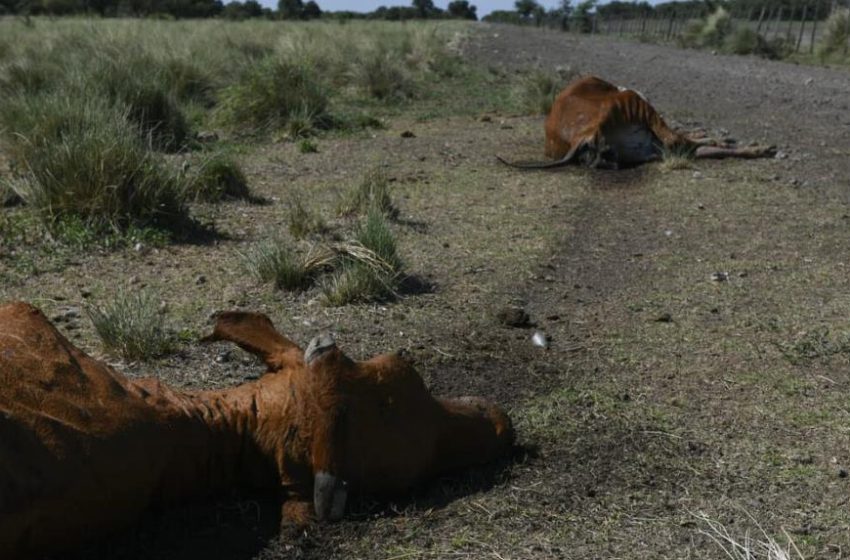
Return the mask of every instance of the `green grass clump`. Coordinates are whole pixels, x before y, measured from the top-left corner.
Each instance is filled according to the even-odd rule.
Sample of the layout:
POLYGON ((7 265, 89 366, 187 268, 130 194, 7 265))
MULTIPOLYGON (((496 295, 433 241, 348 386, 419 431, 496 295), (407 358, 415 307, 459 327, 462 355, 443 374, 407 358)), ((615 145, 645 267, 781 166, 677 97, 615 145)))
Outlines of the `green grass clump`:
POLYGON ((340 306, 352 303, 386 300, 396 295, 402 272, 403 264, 398 254, 396 241, 383 213, 373 208, 357 233, 356 241, 340 248, 339 264, 333 274, 325 278, 321 285, 324 304, 331 306, 340 306))
POLYGON ((398 216, 398 210, 393 204, 389 180, 383 168, 375 167, 367 172, 359 184, 343 194, 337 205, 337 214, 341 216, 348 216, 356 214, 368 213, 371 209, 376 209, 385 215, 394 218, 398 216))
POLYGON ((361 54, 359 60, 355 61, 353 74, 355 83, 365 92, 372 97, 381 100, 403 99, 412 97, 415 92, 415 85, 411 76, 399 54, 384 48, 377 47, 361 54))
POLYGON ((802 334, 794 341, 780 347, 783 354, 792 364, 798 364, 813 360, 825 358, 838 354, 850 354, 850 332, 832 332, 826 327, 818 327, 802 334))
POLYGON ((826 22, 825 30, 821 38, 817 51, 821 60, 825 60, 831 55, 838 52, 846 52, 847 43, 850 39, 850 8, 836 8, 832 12, 826 22))
POLYGON ((288 229, 291 235, 296 239, 302 239, 314 233, 321 233, 327 230, 327 226, 322 217, 305 206, 299 197, 295 197, 289 201, 288 229))
POLYGON ((272 58, 267 58, 248 70, 238 82, 224 89, 221 93, 221 101, 218 112, 219 116, 223 123, 233 128, 259 132, 283 129, 295 116, 302 121, 307 114, 311 124, 318 124, 326 114, 328 99, 324 89, 307 68, 300 64, 272 58))
POLYGON ((106 351, 122 356, 126 360, 147 360, 161 356, 171 351, 174 346, 174 338, 163 326, 163 321, 156 299, 147 291, 126 292, 122 291, 114 299, 101 306, 92 306, 86 310, 106 351))
POLYGON ((316 143, 309 139, 305 138, 298 142, 297 146, 300 153, 304 154, 313 153, 318 153, 318 148, 316 143))
POLYGON ((196 171, 192 174, 185 187, 187 198, 207 202, 217 202, 227 199, 245 199, 250 198, 250 192, 247 184, 247 180, 238 163, 228 155, 220 152, 211 154, 201 161, 196 171))
POLYGON ((186 216, 175 177, 157 156, 148 150, 139 137, 137 128, 120 108, 99 98, 70 97, 59 93, 45 93, 36 95, 20 95, 7 100, 0 109, 0 128, 5 130, 3 146, 22 172, 15 184, 17 193, 27 205, 35 209, 48 225, 66 217, 78 217, 94 226, 119 228, 134 224, 149 224, 173 227, 176 217, 181 222, 186 216))
POLYGON ((243 265, 247 271, 261 282, 267 283, 271 282, 278 288, 290 291, 300 290, 309 286, 312 276, 309 270, 299 258, 281 240, 270 240, 258 243, 242 256, 243 265))

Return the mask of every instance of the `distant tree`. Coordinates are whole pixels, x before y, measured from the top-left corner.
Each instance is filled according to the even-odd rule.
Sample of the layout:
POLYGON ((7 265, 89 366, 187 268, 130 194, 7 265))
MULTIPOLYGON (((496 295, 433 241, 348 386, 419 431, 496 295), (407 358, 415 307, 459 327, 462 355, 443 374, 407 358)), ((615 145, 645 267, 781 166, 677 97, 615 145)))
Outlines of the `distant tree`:
POLYGON ((451 17, 455 18, 477 20, 477 7, 469 4, 468 0, 456 0, 449 3, 447 9, 451 17))
POLYGON ((524 18, 530 17, 534 10, 540 7, 538 3, 534 0, 516 0, 515 4, 515 8, 517 12, 524 18))
POLYGON ((412 6, 416 11, 418 17, 427 18, 437 14, 441 11, 434 4, 433 0, 412 0, 412 6))
POLYGON ((592 13, 596 6, 596 0, 582 0, 576 7, 572 15, 572 19, 575 23, 575 29, 582 33, 589 33, 592 31, 593 25, 592 13))
POLYGON ((297 19, 301 18, 304 10, 304 5, 302 0, 279 0, 278 5, 278 10, 279 16, 283 19, 297 19))
POLYGON ((304 6, 302 13, 302 17, 306 19, 316 19, 321 17, 323 12, 317 2, 313 0, 309 0, 304 6))

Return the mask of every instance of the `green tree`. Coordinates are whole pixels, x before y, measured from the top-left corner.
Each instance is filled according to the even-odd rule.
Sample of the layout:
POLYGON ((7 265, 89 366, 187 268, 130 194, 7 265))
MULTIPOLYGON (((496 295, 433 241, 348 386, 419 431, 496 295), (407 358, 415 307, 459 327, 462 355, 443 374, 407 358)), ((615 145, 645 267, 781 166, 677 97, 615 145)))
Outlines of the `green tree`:
POLYGON ((456 0, 449 3, 447 8, 451 17, 463 19, 477 20, 477 7, 469 4, 468 0, 456 0))
POLYGON ((304 10, 303 0, 279 0, 278 5, 278 11, 281 18, 286 19, 297 19, 301 18, 304 10))
POLYGON ((575 29, 582 33, 590 33, 593 28, 593 17, 592 13, 596 6, 597 0, 582 0, 576 7, 573 13, 572 18, 575 29))
POLYGON ((515 5, 516 11, 524 18, 530 17, 533 12, 540 7, 538 3, 534 0, 516 0, 515 5))
POLYGON ((433 0, 412 0, 412 5, 416 10, 419 17, 426 18, 428 17, 437 11, 437 9, 434 4, 433 0))
POLYGON ((306 19, 316 19, 321 17, 323 12, 317 2, 313 0, 309 0, 304 6, 302 13, 302 16, 306 19))

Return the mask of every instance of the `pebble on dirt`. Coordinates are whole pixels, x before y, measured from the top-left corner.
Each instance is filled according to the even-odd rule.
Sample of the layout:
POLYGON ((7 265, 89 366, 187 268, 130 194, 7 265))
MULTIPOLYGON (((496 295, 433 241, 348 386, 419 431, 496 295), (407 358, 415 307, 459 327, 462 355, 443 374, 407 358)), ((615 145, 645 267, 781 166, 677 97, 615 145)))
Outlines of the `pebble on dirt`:
POLYGON ((711 274, 711 280, 717 282, 723 282, 728 281, 729 277, 729 273, 724 271, 718 271, 711 274))
POLYGON ((548 349, 550 345, 550 339, 546 334, 541 331, 536 331, 531 338, 533 344, 544 349, 548 349))

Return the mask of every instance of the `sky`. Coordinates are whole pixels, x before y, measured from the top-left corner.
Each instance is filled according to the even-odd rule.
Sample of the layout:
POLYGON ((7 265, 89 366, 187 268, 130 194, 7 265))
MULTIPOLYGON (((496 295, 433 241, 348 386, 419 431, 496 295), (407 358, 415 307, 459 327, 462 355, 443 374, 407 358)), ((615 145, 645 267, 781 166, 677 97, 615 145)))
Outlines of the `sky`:
MULTIPOLYGON (((394 0, 316 0, 323 10, 333 11, 344 10, 367 12, 375 10, 378 6, 410 6, 412 1, 394 0)), ((470 0, 471 4, 477 6, 477 13, 480 18, 495 10, 512 10, 514 6, 514 0, 470 0)), ((538 0, 545 8, 553 8, 559 3, 555 0, 538 0)), ((435 0, 435 6, 445 9, 449 0, 435 0)), ((259 0, 265 5, 276 8, 277 0, 259 0)), ((654 4, 660 0, 649 0, 654 4)))

